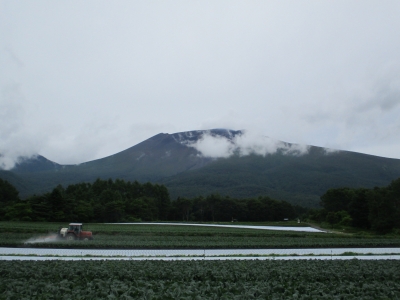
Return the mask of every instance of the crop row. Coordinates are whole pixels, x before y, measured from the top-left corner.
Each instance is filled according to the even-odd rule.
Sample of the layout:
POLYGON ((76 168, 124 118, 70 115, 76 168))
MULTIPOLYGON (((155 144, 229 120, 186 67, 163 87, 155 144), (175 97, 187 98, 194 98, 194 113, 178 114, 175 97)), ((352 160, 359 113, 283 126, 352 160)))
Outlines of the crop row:
POLYGON ((336 237, 332 238, 308 236, 290 237, 258 237, 246 236, 242 237, 230 236, 199 236, 173 235, 169 236, 165 235, 160 236, 158 235, 139 236, 131 235, 113 235, 99 234, 94 236, 94 240, 90 241, 76 241, 68 242, 63 240, 61 241, 44 242, 43 238, 29 234, 5 233, 0 233, 0 246, 5 247, 23 247, 58 248, 92 248, 105 249, 109 248, 130 249, 184 249, 193 248, 202 249, 207 248, 211 249, 234 248, 238 248, 242 249, 249 248, 319 248, 342 247, 396 247, 400 246, 400 240, 396 239, 368 238, 340 238, 336 237), (23 244, 29 240, 30 244, 23 244))
POLYGON ((143 299, 362 299, 400 299, 400 262, 396 260, 370 261, 358 260, 336 261, 303 260, 299 261, 255 261, 35 261, 0 261, 0 299, 143 299))

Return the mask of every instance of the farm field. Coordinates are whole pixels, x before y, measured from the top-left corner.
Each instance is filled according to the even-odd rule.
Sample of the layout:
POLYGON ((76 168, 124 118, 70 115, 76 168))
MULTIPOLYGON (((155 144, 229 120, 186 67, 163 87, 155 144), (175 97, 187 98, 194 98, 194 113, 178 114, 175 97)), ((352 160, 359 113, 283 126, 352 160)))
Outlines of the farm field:
MULTIPOLYGON (((316 232, 261 230, 246 228, 143 224, 139 225, 113 224, 84 224, 84 229, 94 232, 94 241, 45 241, 44 237, 56 232, 58 228, 68 224, 48 223, 0 222, 0 299, 209 299, 400 299, 400 240, 395 236, 370 236, 316 232)), ((256 224, 263 227, 272 224, 256 224)))
POLYGON ((188 226, 158 225, 151 224, 143 225, 93 224, 84 224, 84 229, 92 231, 95 239, 91 241, 46 241, 43 237, 56 232, 59 227, 67 225, 60 223, 35 223, 13 222, 0 222, 0 247, 65 248, 96 249, 256 249, 310 248, 363 247, 400 247, 400 239, 394 236, 390 237, 374 235, 370 236, 313 232, 276 231, 272 230, 258 230, 243 228, 188 226))
POLYGON ((27 260, 66 259, 130 259, 142 260, 149 259, 163 259, 167 260, 182 259, 285 259, 348 259, 352 258, 365 259, 400 259, 400 248, 340 248, 296 249, 124 249, 63 249, 41 248, 8 248, 0 247, 0 260, 10 260, 14 259, 27 260))
MULTIPOLYGON (((151 223, 152 225, 171 226, 188 226, 211 227, 215 227, 234 228, 249 229, 270 230, 287 231, 310 232, 321 232, 321 231, 325 232, 325 230, 321 230, 306 226, 276 226, 256 225, 254 224, 244 225, 228 224, 230 225, 222 224, 215 224, 193 223, 151 223)), ((149 225, 149 223, 105 223, 111 225, 134 225, 138 226, 143 225, 149 225)))
MULTIPOLYGON (((237 233, 239 229, 244 229, 246 233, 248 228, 253 228, 263 226, 270 226, 276 228, 288 228, 289 231, 292 228, 310 228, 306 223, 288 222, 270 222, 238 223, 182 223, 171 223, 173 222, 157 223, 153 222, 151 223, 85 223, 84 226, 86 230, 90 230, 97 233, 103 232, 107 233, 111 232, 126 233, 140 233, 157 231, 158 232, 179 232, 183 230, 191 232, 209 232, 215 231, 219 232, 221 228, 234 229, 237 233)), ((44 233, 57 230, 60 227, 65 227, 69 222, 24 222, 4 221, 0 223, 0 231, 29 232, 40 232, 44 233)), ((315 232, 319 232, 319 230, 312 230, 315 232)))
POLYGON ((160 299, 400 299, 400 260, 353 260, 328 260, 324 261, 314 260, 258 260, 242 261, 238 260, 220 261, 60 261, 0 261, 0 299, 160 299))

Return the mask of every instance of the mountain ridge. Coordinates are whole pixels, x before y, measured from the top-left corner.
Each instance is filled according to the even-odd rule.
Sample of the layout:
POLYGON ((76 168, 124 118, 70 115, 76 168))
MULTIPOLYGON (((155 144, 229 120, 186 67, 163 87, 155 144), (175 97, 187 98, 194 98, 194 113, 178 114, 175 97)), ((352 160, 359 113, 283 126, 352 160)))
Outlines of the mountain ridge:
POLYGON ((75 165, 60 165, 39 155, 32 159, 19 162, 14 168, 8 171, 0 170, 0 178, 7 179, 19 190, 21 197, 48 192, 59 184, 65 186, 81 182, 94 182, 97 178, 159 183, 166 185, 170 192, 172 198, 203 196, 212 193, 242 198, 247 197, 268 196, 293 203, 311 207, 318 206, 319 198, 327 189, 342 186, 371 188, 375 186, 384 186, 400 176, 400 160, 341 150, 331 151, 322 147, 297 145, 274 140, 264 137, 257 140, 246 139, 246 132, 223 129, 210 129, 175 133, 171 134, 161 133, 153 136, 131 147, 110 156, 75 165), (216 155, 207 157, 201 150, 216 155), (265 150, 271 152, 260 155, 265 150))

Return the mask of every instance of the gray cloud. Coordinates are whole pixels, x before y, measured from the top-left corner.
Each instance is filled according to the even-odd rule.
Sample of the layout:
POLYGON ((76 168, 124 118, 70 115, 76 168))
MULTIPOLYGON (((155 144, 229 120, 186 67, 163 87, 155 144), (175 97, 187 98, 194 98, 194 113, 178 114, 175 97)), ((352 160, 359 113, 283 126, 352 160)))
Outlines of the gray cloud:
POLYGON ((304 114, 304 120, 308 125, 309 130, 314 132, 314 136, 321 135, 320 142, 325 137, 326 143, 322 146, 349 150, 373 154, 381 156, 398 157, 396 150, 400 144, 397 142, 400 131, 400 119, 397 117, 400 113, 400 64, 397 63, 384 66, 376 70, 376 74, 372 76, 361 85, 358 85, 351 94, 337 100, 332 99, 333 104, 320 106, 304 114))
POLYGON ((389 112, 392 110, 397 108, 400 104, 400 61, 397 63, 389 66, 383 70, 378 75, 371 84, 371 87, 364 90, 365 94, 361 96, 358 102, 361 102, 356 109, 362 112, 366 112, 370 110, 379 109, 383 113, 389 112))

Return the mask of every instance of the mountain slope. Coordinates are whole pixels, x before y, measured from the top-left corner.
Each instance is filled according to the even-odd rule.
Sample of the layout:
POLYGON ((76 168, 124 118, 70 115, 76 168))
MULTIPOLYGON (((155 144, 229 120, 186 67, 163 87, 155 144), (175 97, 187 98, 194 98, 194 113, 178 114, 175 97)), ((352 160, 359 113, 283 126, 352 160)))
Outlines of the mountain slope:
POLYGON ((54 171, 59 170, 62 166, 56 163, 51 161, 40 155, 38 155, 33 157, 25 159, 20 159, 13 168, 12 171, 16 173, 26 173, 48 171, 54 171))
MULTIPOLYGON (((161 133, 150 138, 132 147, 113 155, 100 159, 83 163, 78 165, 58 165, 40 156, 24 160, 13 168, 11 172, 18 176, 19 183, 15 185, 17 188, 24 185, 29 186, 28 191, 19 189, 22 198, 34 193, 38 194, 49 191, 59 184, 65 186, 79 182, 92 182, 98 178, 107 179, 122 179, 132 181, 136 180, 141 182, 152 181, 154 182, 163 178, 194 169, 200 168, 213 161, 213 159, 200 156, 198 151, 192 147, 187 146, 192 142, 200 138, 204 131, 193 131, 173 134, 165 134, 161 133)), ((229 137, 236 132, 225 130, 212 130, 207 132, 215 135, 229 137)))
POLYGON ((173 199, 179 196, 191 197, 213 193, 235 197, 254 197, 264 195, 311 207, 318 205, 320 196, 329 188, 346 186, 351 187, 365 187, 384 186, 400 176, 400 160, 385 158, 345 151, 327 152, 324 148, 308 147, 306 151, 300 151, 297 145, 280 142, 275 144, 276 149, 267 155, 245 154, 242 148, 236 146, 244 134, 240 131, 215 129, 207 131, 194 131, 171 134, 160 133, 130 148, 111 156, 77 165, 59 165, 40 156, 19 163, 10 171, 0 171, 0 177, 10 181, 20 192, 21 197, 48 192, 60 183, 65 187, 71 184, 81 182, 92 182, 98 178, 105 179, 122 179, 132 181, 163 183, 167 186, 173 199), (229 150, 230 155, 218 158, 203 157, 196 146, 200 141, 205 141, 207 137, 211 137, 211 148, 222 141, 222 146, 229 150))
POLYGON ((166 178, 160 181, 169 188, 171 195, 192 197, 209 193, 218 193, 235 197, 252 197, 260 195, 268 195, 273 198, 284 200, 297 204, 312 207, 318 205, 320 196, 325 193, 327 189, 337 187, 365 187, 384 186, 394 179, 400 177, 400 160, 396 160, 357 153, 342 151, 327 154, 322 148, 311 147, 308 153, 301 156, 285 155, 281 153, 271 154, 266 156, 252 155, 242 157, 234 156, 225 159, 221 159, 201 169, 166 178))

